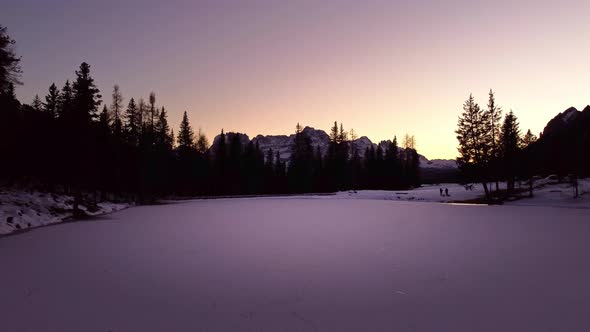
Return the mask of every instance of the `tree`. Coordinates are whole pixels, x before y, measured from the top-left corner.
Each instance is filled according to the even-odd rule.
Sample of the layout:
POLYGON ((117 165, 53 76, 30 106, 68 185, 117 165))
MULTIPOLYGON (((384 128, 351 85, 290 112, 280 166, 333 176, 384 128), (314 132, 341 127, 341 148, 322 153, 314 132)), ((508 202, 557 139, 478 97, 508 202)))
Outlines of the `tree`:
POLYGON ((172 149, 172 139, 170 135, 170 130, 167 119, 167 114, 164 107, 162 107, 161 112, 159 112, 157 120, 155 124, 155 133, 156 145, 167 150, 172 149))
POLYGON ((522 148, 526 148, 537 140, 537 136, 531 133, 531 132, 530 128, 522 138, 521 141, 521 146, 522 148))
POLYGON ((21 58, 16 56, 14 50, 15 41, 8 35, 6 27, 0 26, 0 93, 8 90, 10 86, 18 85, 22 83, 19 80, 22 73, 20 65, 21 58))
POLYGON ((156 115, 157 111, 155 106, 156 98, 155 93, 153 92, 151 92, 149 96, 149 100, 150 108, 149 112, 150 116, 150 130, 153 131, 154 131, 154 127, 156 115))
MULTIPOLYGON (((495 100, 494 92, 490 88, 489 94, 488 107, 486 111, 488 120, 490 140, 490 150, 492 161, 497 164, 497 160, 500 156, 500 146, 499 141, 501 133, 500 128, 500 124, 502 116, 502 112, 501 108, 496 105, 495 100)), ((494 173, 496 182, 496 192, 499 188, 497 169, 494 173)))
POLYGON ((58 106, 60 95, 59 91, 56 86, 55 83, 52 83, 49 88, 48 91, 48 95, 45 96, 45 103, 43 103, 43 110, 52 118, 56 118, 58 114, 58 106))
MULTIPOLYGON (((310 192, 312 187, 313 161, 313 150, 310 138, 308 136, 302 129, 301 125, 297 122, 295 136, 293 144, 287 173, 291 190, 295 192, 310 192)), ((338 132, 336 128, 336 136, 338 132)))
POLYGON ((457 137, 459 144, 458 150, 460 155, 457 159, 457 163, 463 172, 481 182, 484 188, 486 198, 490 199, 490 194, 486 183, 487 179, 486 169, 491 158, 491 145, 489 131, 490 117, 489 112, 482 111, 471 94, 464 104, 462 113, 458 120, 458 127, 456 131, 457 137))
POLYGON ((73 90, 69 80, 66 81, 59 95, 57 106, 57 116, 61 118, 65 118, 69 117, 72 112, 73 108, 74 99, 73 90))
POLYGON ((40 97, 37 95, 36 94, 31 105, 32 107, 35 111, 39 112, 43 111, 43 104, 41 101, 40 97))
POLYGON ((138 146, 139 138, 141 130, 141 118, 136 104, 134 98, 131 98, 129 102, 126 110, 124 120, 125 118, 124 128, 125 134, 127 138, 128 143, 133 146, 138 146))
POLYGON ((197 140, 196 147, 198 152, 202 154, 206 153, 209 147, 209 142, 207 138, 200 128, 199 129, 197 135, 197 140))
POLYGON ((193 130, 190 125, 187 113, 185 110, 182 120, 180 124, 180 128, 177 139, 177 143, 179 148, 194 148, 194 134, 193 130))
POLYGON ((123 123, 122 125, 121 115, 123 107, 123 98, 122 94, 118 85, 114 85, 112 95, 111 109, 112 115, 112 131, 115 137, 120 138, 122 134, 122 129, 123 123))
POLYGON ((508 191, 512 191, 514 188, 514 180, 516 173, 516 160, 520 147, 520 134, 519 125, 516 117, 512 111, 512 110, 506 115, 501 129, 500 142, 500 154, 502 159, 505 176, 507 180, 507 187, 508 191))
POLYGON ((94 80, 90 75, 90 65, 84 62, 80 66, 79 70, 75 72, 77 77, 75 82, 73 83, 74 99, 75 112, 77 113, 76 119, 80 120, 80 124, 87 124, 96 119, 97 115, 98 107, 101 103, 101 97, 99 89, 95 85, 94 80))

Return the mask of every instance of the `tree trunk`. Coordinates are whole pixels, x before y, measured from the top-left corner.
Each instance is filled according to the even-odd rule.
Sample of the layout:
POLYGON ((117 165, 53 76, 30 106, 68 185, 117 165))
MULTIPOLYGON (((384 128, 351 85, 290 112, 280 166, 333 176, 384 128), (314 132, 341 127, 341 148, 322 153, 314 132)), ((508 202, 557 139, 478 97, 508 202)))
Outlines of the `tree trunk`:
POLYGON ((487 200, 490 200, 490 193, 486 182, 485 181, 483 182, 482 183, 484 189, 485 195, 487 200))

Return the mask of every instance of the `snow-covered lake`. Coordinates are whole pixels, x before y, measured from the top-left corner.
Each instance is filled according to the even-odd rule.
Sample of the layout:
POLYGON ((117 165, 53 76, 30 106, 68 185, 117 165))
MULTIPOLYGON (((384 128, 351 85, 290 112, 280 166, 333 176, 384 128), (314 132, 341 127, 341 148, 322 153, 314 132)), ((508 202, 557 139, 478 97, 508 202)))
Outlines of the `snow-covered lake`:
POLYGON ((0 239, 0 331, 120 332, 137 331, 566 331, 590 331, 590 210, 546 207, 500 206, 459 206, 446 204, 346 198, 274 198, 205 200, 132 208, 86 222, 62 224, 0 239))

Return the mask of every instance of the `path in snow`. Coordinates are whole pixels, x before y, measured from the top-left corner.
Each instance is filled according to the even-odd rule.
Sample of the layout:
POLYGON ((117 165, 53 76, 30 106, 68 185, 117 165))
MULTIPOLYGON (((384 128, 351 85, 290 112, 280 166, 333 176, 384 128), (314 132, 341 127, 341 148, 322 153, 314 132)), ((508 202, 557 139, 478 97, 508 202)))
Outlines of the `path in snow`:
POLYGON ((208 200, 132 208, 91 221, 59 225, 0 239, 0 331, 84 331, 88 332, 157 331, 584 331, 590 330, 590 216, 589 210, 504 206, 458 206, 373 200, 267 198, 208 200))

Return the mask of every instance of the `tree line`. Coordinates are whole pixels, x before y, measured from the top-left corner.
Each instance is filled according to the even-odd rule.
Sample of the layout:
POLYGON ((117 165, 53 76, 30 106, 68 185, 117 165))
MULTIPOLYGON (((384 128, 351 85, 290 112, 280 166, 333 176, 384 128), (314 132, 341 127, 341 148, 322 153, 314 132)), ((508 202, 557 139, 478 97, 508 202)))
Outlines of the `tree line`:
POLYGON ((514 192, 516 177, 528 179, 530 192, 532 196, 533 176, 536 169, 532 159, 525 151, 538 139, 529 129, 524 136, 520 131, 518 119, 511 109, 502 119, 502 109, 496 104, 494 92, 490 89, 488 103, 486 108, 481 108, 472 95, 463 103, 463 110, 458 120, 458 126, 456 132, 459 145, 458 149, 460 156, 456 159, 467 181, 481 182, 487 199, 497 198, 514 192), (506 181, 507 186, 505 191, 500 189, 499 184, 501 180, 506 181))
POLYGON ((353 189, 394 189, 420 185, 419 160, 412 137, 406 137, 404 148, 398 148, 397 140, 369 147, 364 151, 356 151, 354 131, 346 132, 341 124, 334 123, 327 152, 323 155, 297 123, 290 159, 283 161, 276 150, 262 151, 256 142, 242 142, 238 133, 221 133, 211 145, 205 135, 199 130, 195 132, 185 111, 176 135, 168 122, 168 111, 157 103, 156 94, 152 92, 147 98, 130 98, 126 104, 120 87, 116 84, 107 98, 103 97, 90 72, 90 65, 84 62, 75 72, 75 78, 58 87, 54 82, 49 86, 44 97, 35 96, 31 104, 22 104, 15 96, 15 86, 20 84, 20 60, 13 51, 14 41, 8 35, 5 28, 0 27, 0 156, 0 182, 10 185, 26 184, 52 191, 60 191, 74 195, 78 204, 85 193, 96 193, 102 200, 115 197, 148 203, 159 197, 323 192, 353 189))

